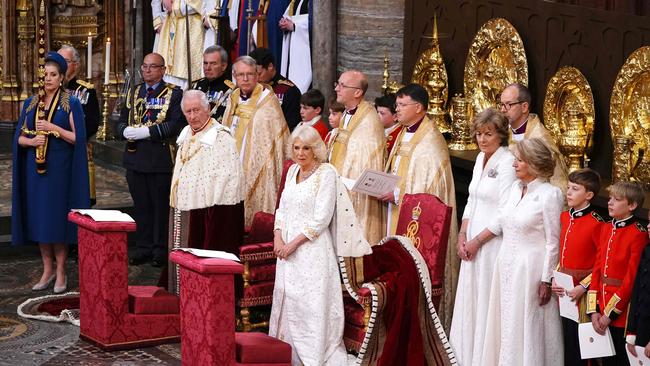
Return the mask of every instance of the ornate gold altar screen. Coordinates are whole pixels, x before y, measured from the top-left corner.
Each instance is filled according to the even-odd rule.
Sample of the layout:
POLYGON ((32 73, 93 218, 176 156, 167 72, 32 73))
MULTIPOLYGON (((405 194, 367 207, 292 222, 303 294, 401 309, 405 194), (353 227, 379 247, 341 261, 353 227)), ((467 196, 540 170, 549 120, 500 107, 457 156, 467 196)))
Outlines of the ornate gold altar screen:
MULTIPOLYGON (((472 117, 487 107, 497 107, 500 93, 507 84, 515 83, 528 84, 528 66, 523 42, 517 31, 507 20, 500 18, 490 19, 477 32, 469 49, 464 71, 464 95, 456 94, 448 104, 449 94, 447 73, 439 46, 437 20, 434 15, 433 34, 431 47, 423 52, 416 61, 411 81, 422 85, 430 94, 428 116, 434 120, 442 133, 449 133, 448 147, 453 150, 472 150, 477 149, 469 132, 472 117)), ((613 156, 612 181, 631 180, 644 183, 650 189, 650 145, 650 46, 640 48, 631 54, 620 70, 612 91, 610 105, 610 126, 614 148, 613 156)), ((589 162, 588 156, 593 149, 595 117, 594 97, 590 86, 584 75, 575 67, 563 66, 553 75, 547 85, 543 108, 544 124, 551 133, 568 163, 571 171, 587 166, 589 162)), ((389 59, 385 57, 382 89, 383 93, 395 93, 402 85, 390 79, 388 71, 389 59)))
MULTIPOLYGON (((112 46, 110 56, 112 68, 109 73, 109 98, 118 97, 118 85, 123 83, 123 76, 115 65, 125 65, 132 50, 124 45, 128 43, 129 32, 125 31, 125 18, 128 19, 129 9, 125 9, 124 1, 72 0, 46 0, 45 50, 56 50, 63 44, 69 44, 78 49, 81 58, 77 78, 92 82, 95 86, 102 85, 101 79, 104 74, 104 45, 107 38, 111 39, 112 46), (88 59, 87 52, 89 35, 93 39, 91 78, 87 74, 88 59)), ((37 0, 0 0, 0 82, 2 86, 0 90, 0 120, 17 120, 20 104, 37 90, 37 78, 38 58, 36 16, 37 0)))

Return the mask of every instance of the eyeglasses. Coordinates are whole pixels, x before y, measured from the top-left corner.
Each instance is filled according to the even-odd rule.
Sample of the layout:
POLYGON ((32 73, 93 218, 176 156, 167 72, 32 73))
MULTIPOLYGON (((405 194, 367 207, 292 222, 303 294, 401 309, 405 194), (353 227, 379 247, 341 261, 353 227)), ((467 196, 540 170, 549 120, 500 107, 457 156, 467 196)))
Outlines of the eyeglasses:
POLYGON ((339 87, 344 88, 357 89, 361 90, 363 88, 357 87, 344 85, 344 84, 337 81, 333 82, 334 88, 339 87))
POLYGON ((524 101, 517 101, 513 102, 498 102, 497 106, 501 109, 505 109, 507 111, 511 109, 512 107, 513 106, 519 104, 524 103, 524 101))
POLYGON ((399 108, 403 108, 407 106, 418 104, 420 104, 417 102, 414 102, 410 103, 396 103, 395 105, 396 109, 399 108))
POLYGON ((155 70, 159 68, 164 67, 164 65, 154 64, 142 64, 141 67, 142 70, 145 71, 150 69, 155 70))
POLYGON ((234 73, 235 78, 248 79, 255 77, 259 74, 255 72, 249 72, 247 73, 234 73))

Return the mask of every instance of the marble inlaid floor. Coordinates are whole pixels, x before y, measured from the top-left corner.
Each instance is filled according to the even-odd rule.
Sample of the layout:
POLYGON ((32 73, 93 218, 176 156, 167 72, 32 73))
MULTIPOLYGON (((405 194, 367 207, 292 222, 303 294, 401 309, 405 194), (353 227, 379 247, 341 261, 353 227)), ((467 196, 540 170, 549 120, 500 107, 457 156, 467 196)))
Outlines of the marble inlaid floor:
MULTIPOLYGON (((96 186, 97 204, 94 208, 105 208, 128 207, 132 206, 132 201, 128 189, 125 176, 121 169, 114 167, 110 168, 103 164, 97 161, 95 179, 96 186)), ((0 153, 0 216, 11 216, 12 161, 10 153, 0 153)))

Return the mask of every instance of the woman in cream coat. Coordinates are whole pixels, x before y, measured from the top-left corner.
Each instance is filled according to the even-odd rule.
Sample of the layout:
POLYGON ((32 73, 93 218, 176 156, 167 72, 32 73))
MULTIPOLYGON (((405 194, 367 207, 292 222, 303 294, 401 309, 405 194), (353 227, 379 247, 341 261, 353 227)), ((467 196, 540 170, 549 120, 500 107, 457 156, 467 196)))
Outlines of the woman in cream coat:
POLYGON ((514 159, 507 146, 509 134, 507 117, 490 107, 477 115, 472 122, 472 133, 481 151, 477 157, 469 190, 469 197, 463 215, 461 228, 458 237, 458 255, 463 261, 461 265, 451 328, 450 339, 460 365, 482 365, 481 359, 487 312, 487 304, 489 300, 494 263, 501 244, 501 237, 497 236, 479 245, 475 240, 468 240, 476 237, 491 221, 495 220, 499 207, 507 197, 515 177, 515 172, 512 166, 514 159))

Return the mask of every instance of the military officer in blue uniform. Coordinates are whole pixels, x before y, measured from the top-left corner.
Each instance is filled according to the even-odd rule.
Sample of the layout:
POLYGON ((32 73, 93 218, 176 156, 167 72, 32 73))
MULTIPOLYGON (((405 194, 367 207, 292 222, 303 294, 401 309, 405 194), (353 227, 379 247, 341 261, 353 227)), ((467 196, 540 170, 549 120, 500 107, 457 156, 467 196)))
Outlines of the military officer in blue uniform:
POLYGON ((128 140, 124 155, 123 164, 127 171, 126 175, 127 181, 134 205, 135 220, 137 225, 136 236, 136 251, 131 255, 130 264, 137 265, 151 261, 154 266, 159 267, 167 263, 167 247, 169 208, 169 197, 174 158, 174 143, 177 136, 186 124, 181 108, 182 91, 176 85, 165 83, 162 79, 165 72, 165 62, 163 57, 156 53, 149 53, 144 59, 141 69, 144 83, 135 86, 134 99, 128 92, 126 104, 121 113, 118 128, 118 135, 128 140))

